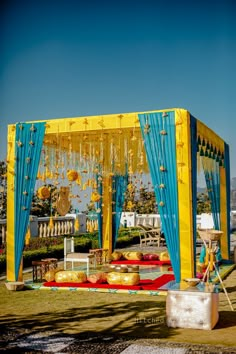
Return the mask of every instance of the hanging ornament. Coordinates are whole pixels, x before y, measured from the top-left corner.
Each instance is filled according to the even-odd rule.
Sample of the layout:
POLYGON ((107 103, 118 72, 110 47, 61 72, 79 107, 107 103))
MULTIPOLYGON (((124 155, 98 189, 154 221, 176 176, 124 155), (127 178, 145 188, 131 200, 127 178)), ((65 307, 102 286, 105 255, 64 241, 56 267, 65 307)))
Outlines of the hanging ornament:
POLYGON ((50 196, 50 191, 48 187, 44 186, 43 186, 39 188, 37 192, 37 195, 39 199, 44 200, 49 198, 50 196))
POLYGON ((37 130, 35 126, 33 125, 35 124, 32 124, 30 130, 32 132, 36 132, 37 130))
POLYGON ((127 187, 128 190, 131 194, 134 190, 134 187, 132 183, 129 183, 127 187))
POLYGON ((49 225, 49 229, 52 230, 54 228, 54 224, 52 215, 50 216, 49 225))
POLYGON ((31 234, 30 230, 30 226, 28 226, 27 232, 25 236, 25 245, 29 245, 30 243, 31 234))
POLYGON ((78 177, 78 175, 77 171, 73 170, 68 170, 67 173, 67 177, 69 181, 76 181, 78 177))
POLYGON ((160 133, 162 135, 167 135, 167 132, 165 130, 161 130, 160 133))
POLYGON ((131 211, 134 205, 132 202, 133 201, 128 201, 127 205, 127 209, 131 211))
POLYGON ((94 191, 93 193, 92 191, 91 197, 91 201, 94 202, 99 202, 101 198, 101 196, 98 192, 94 191))
POLYGON ((150 130, 150 126, 147 122, 144 127, 144 132, 145 134, 149 134, 150 130))
POLYGON ((18 147, 23 147, 23 143, 19 140, 17 143, 18 147))
POLYGON ((148 122, 148 116, 146 116, 146 119, 144 129, 144 133, 147 134, 150 132, 150 126, 148 122))
POLYGON ((69 195, 70 191, 69 187, 63 187, 65 186, 61 187, 59 193, 59 197, 57 201, 56 202, 56 208, 58 212, 61 216, 65 216, 69 211, 71 204, 69 199, 69 195))
POLYGON ((76 217, 74 224, 74 228, 75 232, 78 232, 80 228, 80 225, 78 217, 76 217))

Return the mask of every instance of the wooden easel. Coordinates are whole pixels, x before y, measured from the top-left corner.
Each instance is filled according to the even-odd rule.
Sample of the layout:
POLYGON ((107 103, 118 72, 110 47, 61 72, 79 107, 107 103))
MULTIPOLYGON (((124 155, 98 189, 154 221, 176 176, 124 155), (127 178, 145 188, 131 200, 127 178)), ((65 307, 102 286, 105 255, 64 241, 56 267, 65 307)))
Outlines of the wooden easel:
MULTIPOLYGON (((223 282, 216 265, 215 263, 216 255, 218 248, 218 240, 211 240, 211 238, 206 239, 202 236, 200 235, 204 243, 204 244, 206 251, 206 255, 208 252, 208 264, 203 278, 202 281, 203 283, 207 278, 207 283, 209 283, 210 276, 210 272, 214 270, 215 270, 216 273, 221 285, 223 289, 230 306, 231 310, 234 311, 234 309, 223 282), (213 241, 216 241, 216 243, 213 247, 213 241), (208 241, 208 246, 207 244, 208 241)), ((211 233, 210 229, 209 232, 210 233, 211 233)))

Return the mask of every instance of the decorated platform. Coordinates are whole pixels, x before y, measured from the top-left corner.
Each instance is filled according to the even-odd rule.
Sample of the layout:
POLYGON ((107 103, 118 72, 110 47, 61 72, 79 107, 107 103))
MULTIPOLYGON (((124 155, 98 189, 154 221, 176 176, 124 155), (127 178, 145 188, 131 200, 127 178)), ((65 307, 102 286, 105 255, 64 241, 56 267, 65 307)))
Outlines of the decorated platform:
MULTIPOLYGON (((121 285, 101 284, 93 284, 89 282, 79 283, 70 282, 66 283, 60 283, 53 281, 49 282, 37 283, 33 283, 32 281, 28 281, 25 283, 25 287, 30 289, 37 290, 62 291, 79 291, 96 292, 107 293, 124 294, 137 295, 166 296, 168 292, 175 284, 175 280, 173 272, 169 271, 166 265, 164 270, 158 266, 154 266, 149 268, 145 267, 140 270, 140 281, 138 285, 130 286, 121 285)), ((222 279, 226 278, 229 273, 235 268, 235 264, 222 264, 219 268, 219 272, 222 279)), ((217 284, 218 279, 214 272, 212 274, 212 282, 217 284)), ((220 285, 219 288, 220 291, 220 285)))

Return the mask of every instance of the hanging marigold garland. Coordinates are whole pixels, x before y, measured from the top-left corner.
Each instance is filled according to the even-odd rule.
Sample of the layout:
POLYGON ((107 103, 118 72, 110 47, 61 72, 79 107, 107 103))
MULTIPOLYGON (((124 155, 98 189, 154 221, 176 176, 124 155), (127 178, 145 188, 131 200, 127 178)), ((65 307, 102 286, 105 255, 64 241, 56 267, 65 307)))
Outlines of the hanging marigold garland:
POLYGON ((50 189, 48 187, 44 186, 43 186, 39 188, 37 192, 37 194, 38 198, 42 200, 49 199, 50 197, 50 189))

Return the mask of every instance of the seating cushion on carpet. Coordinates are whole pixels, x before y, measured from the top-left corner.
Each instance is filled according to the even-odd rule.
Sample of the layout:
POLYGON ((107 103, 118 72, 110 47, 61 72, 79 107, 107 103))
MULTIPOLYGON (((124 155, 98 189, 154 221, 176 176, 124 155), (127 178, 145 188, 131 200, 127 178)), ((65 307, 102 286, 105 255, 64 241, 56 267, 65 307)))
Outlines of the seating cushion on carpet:
POLYGON ((171 265, 171 261, 169 260, 162 260, 164 261, 156 260, 145 261, 139 260, 118 260, 116 261, 112 261, 111 264, 116 264, 135 265, 171 265))
POLYGON ((43 285, 47 287, 57 287, 88 288, 99 288, 116 289, 137 290, 157 290, 161 287, 166 284, 170 281, 174 280, 174 275, 172 274, 164 274, 154 280, 148 279, 146 279, 140 280, 139 284, 134 286, 123 285, 111 284, 93 284, 88 282, 84 283, 59 283, 52 281, 54 282, 45 282, 43 285))

